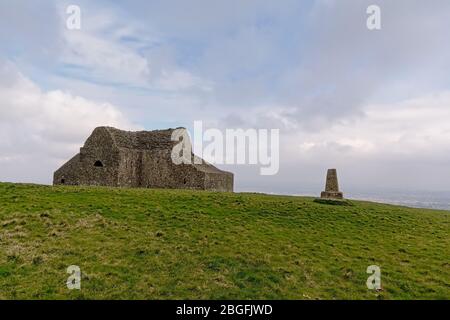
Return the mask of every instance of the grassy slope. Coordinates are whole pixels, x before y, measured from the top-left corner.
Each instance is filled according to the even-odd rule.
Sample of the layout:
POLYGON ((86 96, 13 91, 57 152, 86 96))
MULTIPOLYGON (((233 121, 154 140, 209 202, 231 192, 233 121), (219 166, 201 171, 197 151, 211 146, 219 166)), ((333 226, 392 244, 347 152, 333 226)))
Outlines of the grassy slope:
POLYGON ((77 187, 55 187, 9 184, 0 184, 0 298, 25 299, 121 299, 236 298, 281 299, 361 299, 450 298, 450 212, 423 210, 356 201, 354 206, 336 206, 314 203, 311 198, 246 194, 232 194, 167 190, 139 190, 77 187), (381 266, 383 291, 377 293, 366 289, 366 267, 373 264, 381 266), (67 266, 79 265, 83 271, 82 290, 69 291, 65 286, 67 266))

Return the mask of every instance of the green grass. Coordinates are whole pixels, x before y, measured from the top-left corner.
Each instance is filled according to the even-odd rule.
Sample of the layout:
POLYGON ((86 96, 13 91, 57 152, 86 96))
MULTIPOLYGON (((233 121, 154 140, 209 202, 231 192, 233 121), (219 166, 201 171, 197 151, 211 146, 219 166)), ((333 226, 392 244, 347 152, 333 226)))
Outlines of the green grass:
POLYGON ((118 189, 86 187, 55 187, 1 183, 0 188, 0 298, 5 299, 450 299, 450 212, 418 209, 356 201, 348 207, 313 202, 313 198, 238 193, 234 194, 172 190, 118 189), (368 265, 381 266, 383 290, 377 292, 366 289, 367 270, 368 265), (65 283, 68 276, 66 270, 69 265, 79 265, 82 271, 81 290, 68 290, 65 283))

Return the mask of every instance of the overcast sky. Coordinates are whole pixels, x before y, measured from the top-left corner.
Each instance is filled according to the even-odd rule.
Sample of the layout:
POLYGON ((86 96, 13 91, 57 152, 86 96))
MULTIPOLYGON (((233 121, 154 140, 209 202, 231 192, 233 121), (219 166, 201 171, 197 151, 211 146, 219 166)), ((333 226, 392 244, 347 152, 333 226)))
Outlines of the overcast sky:
POLYGON ((262 0, 68 1, 0 0, 0 181, 51 183, 54 170, 76 154, 95 126, 109 125, 124 129, 157 129, 183 126, 191 129, 195 120, 202 120, 211 128, 280 128, 280 172, 273 176, 259 176, 259 167, 244 166, 222 167, 235 173, 236 191, 259 191, 291 194, 322 191, 327 167, 337 167, 342 190, 406 190, 450 191, 450 0, 370 0, 266 1, 262 0), (66 26, 66 7, 71 4, 81 7, 81 30, 69 30, 66 26), (381 8, 381 30, 367 30, 367 6, 375 4, 381 8))

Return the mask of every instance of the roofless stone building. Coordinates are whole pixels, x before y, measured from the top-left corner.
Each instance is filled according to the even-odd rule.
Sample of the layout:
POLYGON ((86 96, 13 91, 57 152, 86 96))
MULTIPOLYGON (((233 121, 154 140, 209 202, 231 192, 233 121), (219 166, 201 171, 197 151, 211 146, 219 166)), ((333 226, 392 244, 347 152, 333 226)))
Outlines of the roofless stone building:
POLYGON ((172 140, 172 134, 175 129, 133 132, 124 131, 110 127, 97 127, 80 150, 81 151, 54 173, 54 185, 84 185, 139 188, 161 188, 194 189, 233 192, 233 173, 220 170, 202 160, 197 164, 174 164, 171 157, 173 147, 180 142, 172 140))

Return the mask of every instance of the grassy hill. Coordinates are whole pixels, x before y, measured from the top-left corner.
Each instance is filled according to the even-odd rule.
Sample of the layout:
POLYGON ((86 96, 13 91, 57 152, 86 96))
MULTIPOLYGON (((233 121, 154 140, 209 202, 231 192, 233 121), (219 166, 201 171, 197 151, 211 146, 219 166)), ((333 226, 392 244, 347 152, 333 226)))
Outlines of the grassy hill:
POLYGON ((84 187, 54 187, 1 183, 0 188, 0 298, 7 299, 301 299, 450 299, 450 212, 418 209, 356 201, 352 207, 315 203, 312 198, 247 194, 234 194, 172 190, 117 189, 84 187), (383 290, 377 293, 366 288, 366 267, 374 264, 381 267, 383 290), (66 270, 69 265, 79 265, 83 273, 81 290, 68 290, 65 283, 68 276, 66 270))

